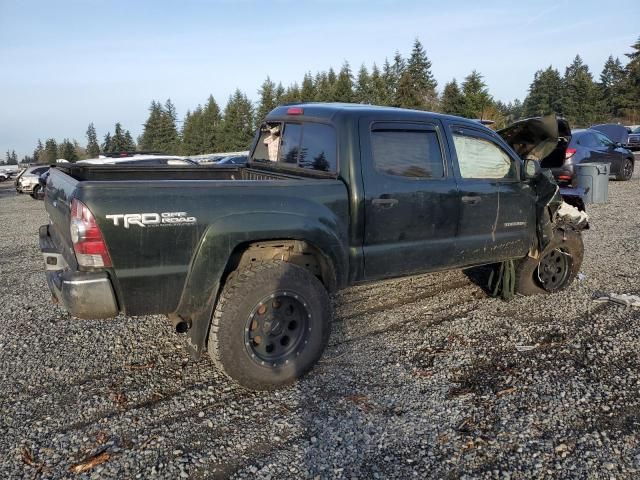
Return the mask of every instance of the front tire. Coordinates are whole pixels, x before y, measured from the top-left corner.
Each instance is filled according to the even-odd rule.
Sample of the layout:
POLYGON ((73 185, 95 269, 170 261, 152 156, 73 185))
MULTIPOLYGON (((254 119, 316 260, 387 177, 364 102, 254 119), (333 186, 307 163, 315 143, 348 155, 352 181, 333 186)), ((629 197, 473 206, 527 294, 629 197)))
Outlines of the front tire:
POLYGON ((33 199, 38 200, 39 198, 41 188, 39 185, 35 185, 30 195, 33 199))
POLYGON ((563 290, 571 285, 579 271, 583 260, 584 250, 581 233, 571 230, 556 230, 553 237, 538 259, 527 257, 520 261, 516 268, 516 293, 524 295, 546 294, 553 293, 563 290))
POLYGON ((233 272, 226 282, 215 309, 208 341, 208 351, 217 367, 229 377, 245 387, 254 390, 272 390, 292 383, 311 369, 321 356, 328 342, 330 331, 331 307, 329 296, 321 282, 307 270, 294 264, 279 261, 254 263, 240 271, 233 272))
POLYGON ((630 158, 625 158, 620 173, 615 177, 619 180, 628 181, 633 177, 634 167, 634 163, 630 158))

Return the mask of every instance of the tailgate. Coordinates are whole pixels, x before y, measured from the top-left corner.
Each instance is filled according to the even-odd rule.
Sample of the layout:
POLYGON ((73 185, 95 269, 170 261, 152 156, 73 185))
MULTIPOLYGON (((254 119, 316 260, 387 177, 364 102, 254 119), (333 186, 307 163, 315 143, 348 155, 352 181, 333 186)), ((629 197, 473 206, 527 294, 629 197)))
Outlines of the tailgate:
POLYGON ((77 265, 75 256, 72 245, 69 226, 70 226, 71 202, 78 183, 80 183, 72 177, 55 168, 51 168, 50 173, 45 190, 44 203, 49 219, 49 234, 54 246, 62 255, 67 263, 71 268, 76 269, 77 265))

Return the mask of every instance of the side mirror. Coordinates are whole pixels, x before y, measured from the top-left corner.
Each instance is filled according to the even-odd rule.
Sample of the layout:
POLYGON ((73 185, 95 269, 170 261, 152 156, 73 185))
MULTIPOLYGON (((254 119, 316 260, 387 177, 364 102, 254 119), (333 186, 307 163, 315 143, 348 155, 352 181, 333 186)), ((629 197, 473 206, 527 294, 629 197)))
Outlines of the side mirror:
POLYGON ((524 160, 524 175, 525 179, 533 179, 541 173, 541 168, 540 164, 537 160, 529 159, 524 160))

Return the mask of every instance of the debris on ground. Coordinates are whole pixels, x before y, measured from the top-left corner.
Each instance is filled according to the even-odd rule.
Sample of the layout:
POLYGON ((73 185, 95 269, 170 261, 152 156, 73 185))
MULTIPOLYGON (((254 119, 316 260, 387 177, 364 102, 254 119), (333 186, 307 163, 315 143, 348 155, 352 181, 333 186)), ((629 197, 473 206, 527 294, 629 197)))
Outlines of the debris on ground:
POLYGON ((640 308, 640 296, 636 295, 622 294, 615 294, 611 294, 597 297, 592 300, 595 302, 602 303, 606 303, 608 302, 623 305, 627 307, 631 307, 640 308))

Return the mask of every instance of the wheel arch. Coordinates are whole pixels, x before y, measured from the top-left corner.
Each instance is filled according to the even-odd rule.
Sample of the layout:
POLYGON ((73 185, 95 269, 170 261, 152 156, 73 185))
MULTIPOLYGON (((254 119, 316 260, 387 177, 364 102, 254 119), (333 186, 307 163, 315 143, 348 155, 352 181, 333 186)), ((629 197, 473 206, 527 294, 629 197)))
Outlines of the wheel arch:
POLYGON ((346 232, 342 232, 325 219, 311 219, 307 216, 277 213, 270 214, 258 213, 223 217, 209 226, 203 235, 192 258, 189 272, 178 307, 172 315, 182 318, 192 326, 187 333, 187 342, 194 357, 198 357, 204 351, 215 304, 228 276, 239 267, 250 261, 278 257, 312 270, 330 292, 340 288, 345 284, 348 272, 348 260, 346 232))

